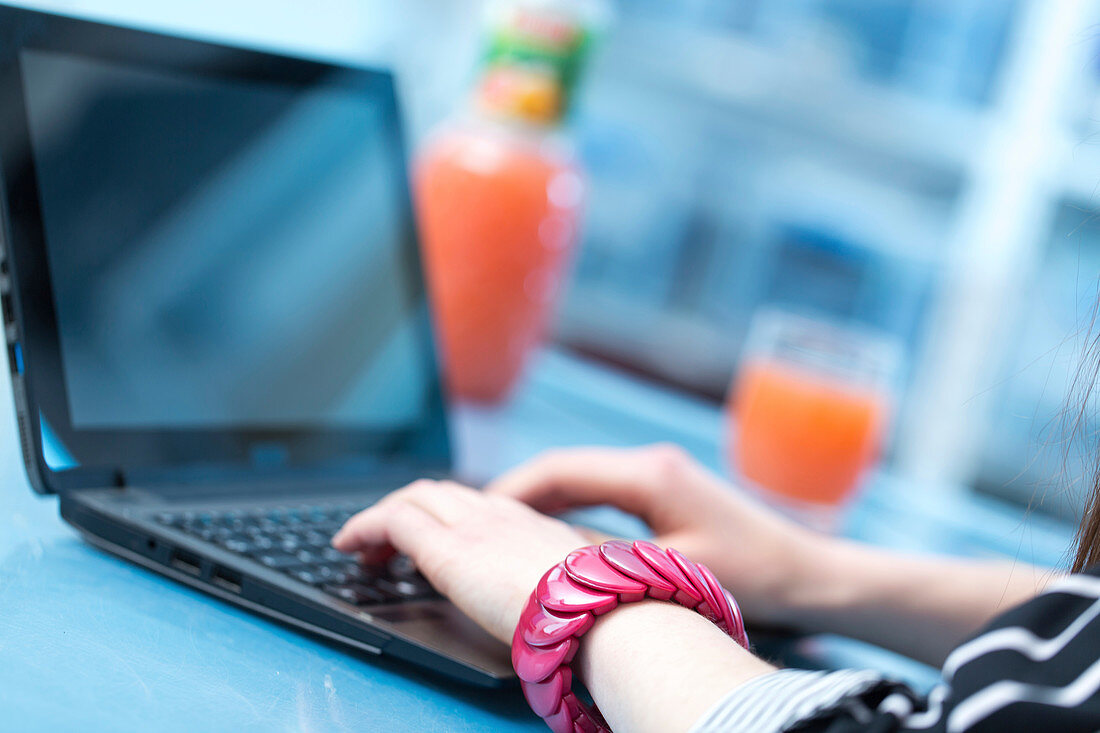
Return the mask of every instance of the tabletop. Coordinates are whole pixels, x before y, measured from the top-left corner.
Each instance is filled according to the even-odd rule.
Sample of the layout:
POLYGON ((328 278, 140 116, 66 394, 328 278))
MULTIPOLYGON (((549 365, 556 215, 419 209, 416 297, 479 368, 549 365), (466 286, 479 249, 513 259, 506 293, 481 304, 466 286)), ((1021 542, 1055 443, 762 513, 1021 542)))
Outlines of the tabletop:
MULTIPOLYGON (((156 730, 436 731, 545 730, 515 690, 483 691, 432 676, 397 661, 356 654, 230 606, 91 548, 58 518, 56 499, 34 497, 22 468, 9 388, 0 389, 0 700, 1 729, 16 721, 18 730, 156 730)), ((721 447, 725 429, 722 409, 558 351, 541 354, 523 388, 505 408, 493 409, 458 408, 453 415, 460 466, 464 475, 485 478, 551 446, 597 443, 627 446, 665 439, 678 442, 715 470, 724 470, 721 447)), ((1071 535, 1068 527, 1035 515, 1024 522, 1022 512, 955 487, 914 486, 880 474, 869 482, 848 514, 844 532, 882 545, 972 555, 1007 555, 1045 564, 1060 562, 1071 535)), ((927 688, 935 671, 884 651, 839 638, 818 636, 776 641, 772 648, 785 662, 813 667, 872 665, 927 688)), ((625 533, 644 533, 644 527, 608 509, 589 511, 581 520, 625 533)))

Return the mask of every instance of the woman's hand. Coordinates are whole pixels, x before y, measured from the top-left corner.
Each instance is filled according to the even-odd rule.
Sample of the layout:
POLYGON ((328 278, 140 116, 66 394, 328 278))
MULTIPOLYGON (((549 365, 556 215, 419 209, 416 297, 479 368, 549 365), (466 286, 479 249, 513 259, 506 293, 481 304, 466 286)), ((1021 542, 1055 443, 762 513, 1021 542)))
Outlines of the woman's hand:
POLYGON ((361 552, 368 556, 387 552, 391 548, 408 555, 433 586, 471 618, 503 642, 510 643, 523 606, 543 574, 573 550, 590 543, 565 522, 543 515, 514 499, 500 495, 489 495, 452 482, 421 480, 392 493, 374 505, 352 517, 333 539, 333 546, 344 552, 361 552))
POLYGON ((581 448, 550 452, 504 475, 489 487, 490 494, 517 498, 542 511, 555 512, 586 505, 611 504, 643 518, 654 531, 658 545, 675 547, 693 560, 706 564, 734 595, 747 616, 759 623, 789 626, 806 631, 831 632, 862 639, 937 665, 960 640, 1004 608, 1034 596, 1050 576, 1040 569, 1014 562, 961 560, 911 556, 810 532, 752 501, 690 459, 685 452, 675 446, 658 445, 635 449, 581 448))
POLYGON ((550 451, 510 471, 491 483, 487 490, 491 496, 517 499, 540 511, 552 514, 579 507, 609 504, 642 518, 653 531, 657 545, 674 547, 693 560, 707 565, 734 594, 747 616, 767 623, 792 623, 796 621, 789 613, 804 582, 813 584, 816 559, 830 539, 800 527, 750 499, 694 461, 685 451, 674 445, 662 444, 628 449, 586 447, 550 451))
MULTIPOLYGON (((409 556, 432 585, 499 640, 509 644, 521 611, 542 574, 574 549, 591 543, 574 528, 501 493, 479 492, 452 482, 418 481, 389 495, 375 505, 355 515, 333 539, 333 546, 345 552, 362 552, 370 559, 395 549, 409 556)), ((628 605, 602 617, 585 637, 577 663, 587 685, 607 719, 619 730, 656 731, 687 730, 699 716, 736 685, 773 669, 754 657, 702 616, 670 603, 647 602, 628 605)))

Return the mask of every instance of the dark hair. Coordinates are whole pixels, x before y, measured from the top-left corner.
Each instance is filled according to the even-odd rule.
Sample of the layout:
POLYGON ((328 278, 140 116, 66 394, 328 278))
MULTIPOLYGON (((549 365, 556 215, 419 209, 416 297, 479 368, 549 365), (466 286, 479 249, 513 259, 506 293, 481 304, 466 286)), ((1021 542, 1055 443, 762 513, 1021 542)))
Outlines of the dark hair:
POLYGON ((1094 479, 1089 496, 1086 502, 1082 521, 1076 536, 1076 550, 1071 568, 1072 572, 1080 572, 1100 559, 1100 473, 1094 479))
MULTIPOLYGON (((1062 432, 1069 452, 1079 440, 1088 440, 1086 424, 1093 409, 1093 391, 1100 376, 1100 332, 1097 327, 1100 316, 1100 293, 1098 293, 1087 327, 1083 330, 1084 338, 1081 343, 1079 367, 1070 386, 1072 409, 1067 409, 1063 415, 1062 432)), ((1071 572, 1080 572, 1089 566, 1100 562, 1100 455, 1091 454, 1092 480, 1084 506, 1082 520, 1076 534, 1076 548, 1071 568, 1071 572)))

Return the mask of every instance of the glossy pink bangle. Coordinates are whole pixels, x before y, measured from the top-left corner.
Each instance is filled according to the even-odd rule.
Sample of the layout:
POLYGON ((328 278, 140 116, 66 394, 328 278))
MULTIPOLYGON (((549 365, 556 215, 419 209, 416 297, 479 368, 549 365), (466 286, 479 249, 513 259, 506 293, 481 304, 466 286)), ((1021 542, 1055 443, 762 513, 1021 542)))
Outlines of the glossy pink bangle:
POLYGON ((745 649, 749 646, 741 612, 734 598, 705 566, 691 562, 675 549, 663 550, 650 542, 617 540, 576 550, 544 575, 522 611, 512 642, 512 662, 529 705, 556 733, 609 733, 609 727, 596 708, 585 704, 573 694, 571 663, 579 647, 578 639, 593 626, 596 618, 621 604, 640 601, 647 598, 673 602, 695 611, 708 618, 745 649))

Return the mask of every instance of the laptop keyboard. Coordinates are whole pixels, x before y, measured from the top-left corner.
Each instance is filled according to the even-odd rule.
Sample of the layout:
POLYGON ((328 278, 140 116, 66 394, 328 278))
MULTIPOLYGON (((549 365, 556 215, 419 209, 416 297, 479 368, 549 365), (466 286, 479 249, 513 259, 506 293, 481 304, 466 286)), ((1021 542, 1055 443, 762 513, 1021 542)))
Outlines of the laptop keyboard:
POLYGON ((236 510, 217 512, 195 512, 161 513, 156 516, 157 523, 172 527, 246 557, 354 605, 364 606, 437 597, 431 586, 415 569, 407 558, 399 555, 383 565, 364 565, 355 556, 338 551, 330 546, 331 537, 360 507, 341 505, 317 505, 255 510, 236 510))

